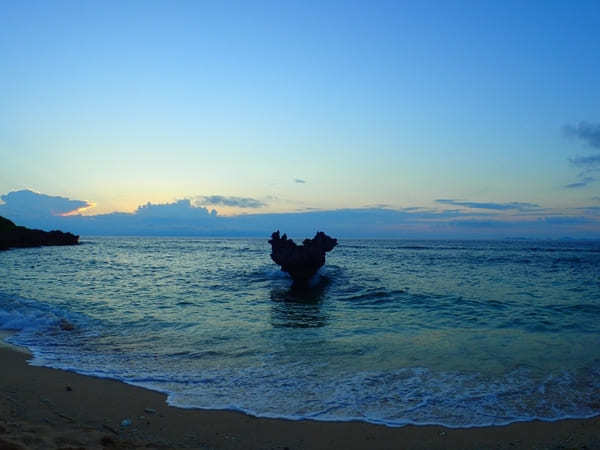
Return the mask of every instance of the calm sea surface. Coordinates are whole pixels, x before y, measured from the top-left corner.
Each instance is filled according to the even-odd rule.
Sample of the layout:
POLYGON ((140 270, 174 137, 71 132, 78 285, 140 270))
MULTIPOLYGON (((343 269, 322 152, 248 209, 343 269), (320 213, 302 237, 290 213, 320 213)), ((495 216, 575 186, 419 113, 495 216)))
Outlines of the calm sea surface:
POLYGON ((266 239, 84 238, 81 246, 22 249, 0 252, 0 328, 19 330, 10 341, 28 347, 35 355, 31 363, 119 380, 167 393, 171 405, 189 408, 235 409, 259 416, 329 420, 358 420, 391 425, 442 424, 450 427, 496 425, 537 418, 545 420, 600 415, 600 242, 343 240, 330 254, 313 287, 303 291, 291 290, 291 280, 269 259, 270 247, 266 239), (62 331, 58 325, 63 318, 76 325, 75 331, 62 331))

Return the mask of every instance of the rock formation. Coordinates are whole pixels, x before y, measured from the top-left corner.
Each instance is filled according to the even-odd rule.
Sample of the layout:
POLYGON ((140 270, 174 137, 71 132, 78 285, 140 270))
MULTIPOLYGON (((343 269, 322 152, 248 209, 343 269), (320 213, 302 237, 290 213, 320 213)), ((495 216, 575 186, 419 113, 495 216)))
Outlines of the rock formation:
POLYGON ((46 246, 67 245, 77 245, 80 237, 71 233, 66 233, 56 230, 48 232, 40 230, 29 229, 21 226, 16 226, 12 221, 0 216, 0 250, 6 250, 10 248, 46 246))
POLYGON ((59 328, 64 331, 72 331, 76 328, 75 327, 72 323, 67 320, 63 318, 59 322, 59 328))
POLYGON ((325 264, 325 253, 331 251, 337 244, 337 239, 328 236, 322 232, 317 232, 313 239, 305 239, 302 245, 298 245, 292 240, 287 238, 286 234, 280 237, 280 233, 278 229, 277 231, 273 233, 269 242, 272 247, 271 259, 277 264, 280 265, 282 270, 290 274, 293 279, 295 284, 304 284, 325 264))

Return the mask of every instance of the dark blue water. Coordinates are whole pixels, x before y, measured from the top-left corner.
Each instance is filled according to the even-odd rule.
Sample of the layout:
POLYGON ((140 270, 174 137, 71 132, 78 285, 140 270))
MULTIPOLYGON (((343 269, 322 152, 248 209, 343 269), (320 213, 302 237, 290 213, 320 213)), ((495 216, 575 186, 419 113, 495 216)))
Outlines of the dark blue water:
POLYGON ((33 351, 32 363, 116 379, 168 393, 168 402, 176 406, 239 410, 260 416, 333 420, 355 419, 391 425, 436 423, 448 426, 478 426, 534 419, 551 420, 600 414, 600 242, 487 241, 414 241, 342 240, 309 290, 291 290, 291 280, 271 262, 267 240, 240 240, 140 238, 88 238, 79 246, 13 250, 0 253, 0 328, 19 330, 10 340, 33 351), (77 326, 72 332, 60 330, 59 321, 65 318, 77 326))

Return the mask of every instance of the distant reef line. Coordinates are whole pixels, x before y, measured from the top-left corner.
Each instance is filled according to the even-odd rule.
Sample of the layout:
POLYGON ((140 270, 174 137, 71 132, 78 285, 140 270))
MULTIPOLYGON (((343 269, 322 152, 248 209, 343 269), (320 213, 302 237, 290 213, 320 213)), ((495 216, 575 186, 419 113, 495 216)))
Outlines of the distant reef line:
POLYGON ((45 246, 53 246, 76 245, 79 243, 79 236, 68 232, 64 232, 56 230, 50 231, 37 230, 15 225, 12 221, 0 216, 0 251, 12 248, 21 248, 45 246))

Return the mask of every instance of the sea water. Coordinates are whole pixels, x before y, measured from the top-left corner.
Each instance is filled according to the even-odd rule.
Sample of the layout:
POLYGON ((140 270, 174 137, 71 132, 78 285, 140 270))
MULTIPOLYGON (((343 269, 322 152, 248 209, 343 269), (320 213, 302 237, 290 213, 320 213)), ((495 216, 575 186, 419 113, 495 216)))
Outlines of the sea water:
POLYGON ((600 415, 600 242, 564 241, 463 241, 341 240, 308 290, 292 289, 290 279, 269 259, 270 247, 265 239, 132 238, 87 238, 79 246, 20 249, 0 252, 0 328, 18 330, 9 340, 32 350, 31 364, 70 370, 87 375, 112 378, 168 394, 169 404, 185 408, 232 409, 263 417, 326 420, 356 420, 397 426, 407 424, 439 424, 451 427, 498 425, 530 419, 552 420, 600 415), (62 318, 76 326, 72 332, 60 329, 62 318))

